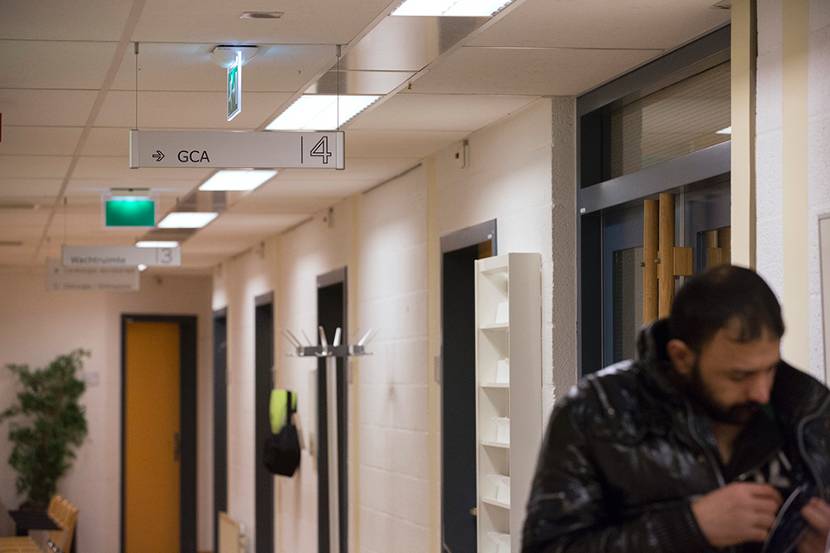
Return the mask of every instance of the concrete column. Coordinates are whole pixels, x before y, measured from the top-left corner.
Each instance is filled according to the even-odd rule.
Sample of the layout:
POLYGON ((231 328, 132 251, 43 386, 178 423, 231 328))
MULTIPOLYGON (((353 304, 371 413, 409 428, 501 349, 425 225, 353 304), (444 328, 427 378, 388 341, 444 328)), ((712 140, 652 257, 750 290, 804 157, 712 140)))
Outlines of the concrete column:
MULTIPOLYGON (((552 99, 552 203, 553 317, 552 348, 554 398, 562 398, 576 382, 578 377, 577 307, 578 303, 577 260, 577 194, 576 99, 572 97, 557 97, 552 99)), ((542 406, 552 407, 546 397, 542 406)))

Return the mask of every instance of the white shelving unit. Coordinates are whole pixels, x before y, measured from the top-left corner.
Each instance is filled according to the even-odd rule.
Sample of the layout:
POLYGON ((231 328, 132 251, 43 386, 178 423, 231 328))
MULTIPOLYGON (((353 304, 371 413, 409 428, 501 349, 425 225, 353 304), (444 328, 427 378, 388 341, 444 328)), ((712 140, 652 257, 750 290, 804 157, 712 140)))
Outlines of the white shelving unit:
POLYGON ((541 256, 536 253, 513 253, 476 261, 476 323, 478 330, 476 340, 477 422, 478 551, 484 553, 519 553, 525 506, 528 498, 542 433, 541 378, 541 256))

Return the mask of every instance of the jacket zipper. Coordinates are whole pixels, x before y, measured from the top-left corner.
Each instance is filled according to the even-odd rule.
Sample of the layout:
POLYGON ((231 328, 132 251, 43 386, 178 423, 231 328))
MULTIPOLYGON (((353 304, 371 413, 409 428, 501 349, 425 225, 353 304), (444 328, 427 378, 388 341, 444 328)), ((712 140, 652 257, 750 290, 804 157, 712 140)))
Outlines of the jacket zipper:
MULTIPOLYGON (((693 424, 693 414, 688 400, 685 401, 687 416, 687 424, 691 435, 693 439, 702 450, 718 482, 719 487, 724 487, 726 483, 718 462, 714 459, 710 450, 705 444, 698 434, 696 429, 693 424)), ((727 553, 737 553, 737 547, 730 547, 724 550, 727 553)))
POLYGON ((827 499, 825 496, 825 490, 823 482, 818 472, 812 463, 810 458, 807 454, 804 439, 804 430, 807 424, 818 418, 823 411, 830 405, 830 397, 825 400, 815 412, 802 419, 797 428, 797 439, 799 451, 804 461, 811 473, 819 489, 818 490, 823 499, 827 499))
POLYGON ((703 451, 705 456, 717 479, 719 487, 722 487, 726 485, 725 479, 717 461, 712 456, 710 449, 705 444, 698 434, 693 424, 692 410, 690 404, 686 400, 687 422, 690 433, 697 444, 703 451))

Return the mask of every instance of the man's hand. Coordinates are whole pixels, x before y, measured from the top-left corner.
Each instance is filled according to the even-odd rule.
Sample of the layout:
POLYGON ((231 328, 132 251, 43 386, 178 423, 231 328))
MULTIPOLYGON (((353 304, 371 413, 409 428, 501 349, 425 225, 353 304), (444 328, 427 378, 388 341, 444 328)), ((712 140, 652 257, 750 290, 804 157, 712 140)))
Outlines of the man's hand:
POLYGON ((802 509, 801 514, 810 526, 798 546, 798 553, 827 553, 827 548, 830 543, 830 505, 820 499, 814 498, 802 509))
POLYGON ((764 542, 775 520, 776 514, 782 503, 782 497, 776 489, 768 485, 745 483, 734 483, 703 496, 692 503, 692 511, 702 532, 713 547, 726 547, 751 542, 764 542))

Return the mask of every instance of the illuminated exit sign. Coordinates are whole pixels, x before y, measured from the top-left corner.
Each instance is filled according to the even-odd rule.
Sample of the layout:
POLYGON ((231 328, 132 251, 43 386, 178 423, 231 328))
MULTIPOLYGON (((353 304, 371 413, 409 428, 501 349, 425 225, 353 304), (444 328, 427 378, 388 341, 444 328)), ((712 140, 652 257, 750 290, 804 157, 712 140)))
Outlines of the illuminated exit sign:
POLYGON ((227 68, 227 122, 233 119, 242 111, 242 86, 241 79, 242 55, 240 51, 237 51, 235 61, 227 68))
POLYGON ((142 196, 113 196, 104 198, 105 227, 154 227, 156 223, 156 203, 154 199, 142 196))

